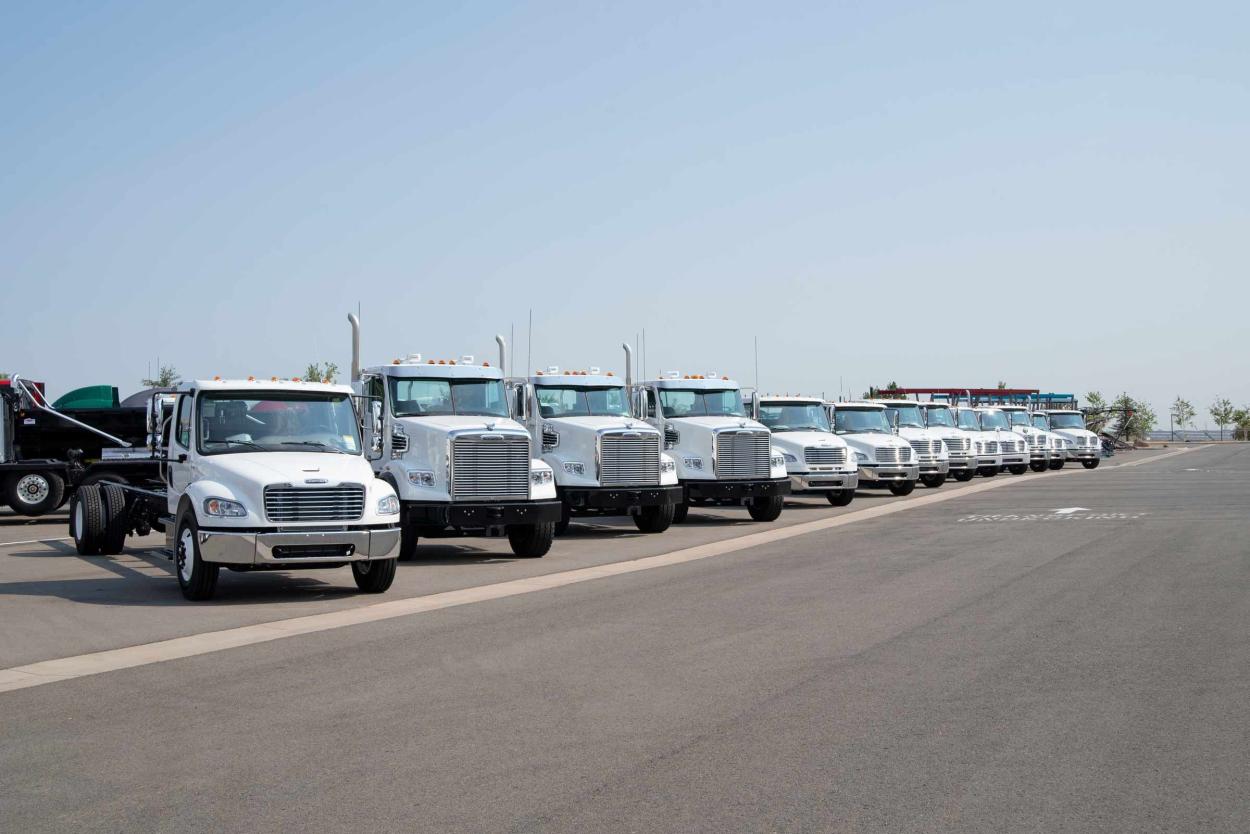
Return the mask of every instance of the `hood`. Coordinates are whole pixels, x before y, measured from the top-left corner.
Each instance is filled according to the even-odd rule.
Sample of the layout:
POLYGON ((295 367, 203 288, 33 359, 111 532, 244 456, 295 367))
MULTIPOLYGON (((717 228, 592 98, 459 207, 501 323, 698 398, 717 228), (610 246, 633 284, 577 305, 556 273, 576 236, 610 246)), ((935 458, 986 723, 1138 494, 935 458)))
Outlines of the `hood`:
POLYGON ((971 438, 980 433, 952 427, 938 426, 933 427, 929 427, 928 431, 940 439, 958 439, 971 438))
POLYGON ((808 448, 846 448, 847 446, 843 438, 828 432, 812 431, 789 431, 785 432, 773 432, 772 437, 772 445, 787 451, 801 451, 808 448))
POLYGON ((395 418, 396 422, 406 425, 415 425, 444 431, 469 430, 492 431, 492 430, 525 432, 524 428, 518 423, 510 418, 463 415, 434 415, 428 416, 395 418))
POLYGON ((841 438, 849 446, 860 446, 872 448, 879 448, 900 447, 911 448, 909 442, 896 435, 874 432, 865 433, 849 433, 836 436, 841 438))
POLYGON ((922 428, 906 426, 900 426, 898 436, 906 440, 924 440, 939 439, 942 437, 927 428, 922 428))
POLYGON ((1071 439, 1084 438, 1097 438, 1098 435, 1086 429, 1066 428, 1061 429, 1053 429, 1052 433, 1057 434, 1063 437, 1071 439))
POLYGON ((566 427, 578 428, 591 432, 597 432, 601 430, 644 431, 655 433, 656 429, 644 421, 636 418, 613 416, 579 416, 575 417, 541 418, 543 423, 549 423, 558 431, 566 427))
POLYGON ((711 431, 727 429, 737 429, 742 428, 767 431, 766 426, 748 417, 699 416, 695 417, 686 417, 668 418, 668 421, 680 430, 680 426, 695 426, 711 431))
POLYGON ((324 479, 331 485, 346 482, 370 484, 374 477, 370 465, 360 455, 300 452, 278 452, 266 451, 222 454, 200 457, 199 464, 204 473, 215 481, 234 480, 261 485, 280 483, 301 483, 313 479, 324 479))

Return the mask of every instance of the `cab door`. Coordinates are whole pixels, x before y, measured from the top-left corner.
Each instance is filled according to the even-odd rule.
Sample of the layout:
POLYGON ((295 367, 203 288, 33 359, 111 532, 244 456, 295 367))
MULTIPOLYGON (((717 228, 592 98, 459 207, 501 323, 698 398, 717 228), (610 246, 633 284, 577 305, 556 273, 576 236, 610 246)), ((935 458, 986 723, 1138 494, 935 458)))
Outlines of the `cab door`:
POLYGON ((177 512, 180 500, 192 481, 192 451, 194 440, 194 394, 181 394, 175 406, 166 458, 167 511, 172 514, 177 512))
POLYGON ((371 461, 380 460, 384 455, 384 444, 385 406, 383 378, 379 375, 364 376, 362 388, 363 394, 360 400, 360 414, 365 457, 371 461))

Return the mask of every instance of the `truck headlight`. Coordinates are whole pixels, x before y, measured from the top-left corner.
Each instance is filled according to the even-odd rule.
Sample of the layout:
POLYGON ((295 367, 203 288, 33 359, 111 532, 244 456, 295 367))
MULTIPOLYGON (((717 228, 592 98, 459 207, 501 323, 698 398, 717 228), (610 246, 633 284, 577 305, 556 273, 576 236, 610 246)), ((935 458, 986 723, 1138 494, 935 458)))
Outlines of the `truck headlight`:
POLYGON ((435 481, 433 472, 422 470, 409 470, 407 476, 410 483, 419 486, 433 486, 435 481))
POLYGON ((531 474, 531 482, 535 485, 540 485, 552 483, 553 478, 553 472, 549 469, 534 470, 531 474))
POLYGON ((676 471, 675 462, 670 459, 668 460, 662 460, 660 466, 660 473, 671 473, 676 471))
POLYGON ((684 457, 683 462, 685 467, 690 469, 701 470, 705 467, 702 458, 698 457, 684 457))
POLYGON ((863 452, 855 451, 856 461, 859 463, 866 463, 869 461, 869 457, 863 452))
POLYGON ((796 456, 788 452, 784 452, 783 455, 784 462, 789 463, 797 463, 798 461, 796 456))
POLYGON ((787 457, 791 457, 792 456, 772 455, 771 458, 771 466, 774 467, 784 466, 787 457))
POLYGON ((564 462, 563 467, 567 474, 584 475, 585 467, 582 462, 564 462))
POLYGON ((206 515, 216 517, 244 517, 248 514, 246 508, 240 502, 217 497, 209 497, 204 500, 203 508, 206 515))
POLYGON ((397 515, 400 511, 400 503, 398 498, 393 495, 389 495, 379 499, 377 506, 377 513, 380 515, 397 515))

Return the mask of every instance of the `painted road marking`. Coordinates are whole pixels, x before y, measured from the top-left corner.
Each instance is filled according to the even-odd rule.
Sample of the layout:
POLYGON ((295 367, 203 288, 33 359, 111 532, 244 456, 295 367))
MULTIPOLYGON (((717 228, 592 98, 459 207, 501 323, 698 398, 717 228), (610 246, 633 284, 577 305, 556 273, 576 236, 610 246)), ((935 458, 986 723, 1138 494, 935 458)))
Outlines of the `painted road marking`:
MULTIPOLYGON (((989 480, 946 493, 937 493, 830 517, 629 561, 578 569, 417 597, 388 601, 347 609, 174 638, 151 643, 35 663, 0 670, 0 693, 103 673, 190 657, 302 635, 554 589, 580 583, 706 559, 906 511, 1020 483, 1036 482, 1039 478, 1077 475, 1079 470, 1059 470, 1026 478, 989 480)), ((1162 460, 1191 450, 1182 449, 1124 466, 1162 460)))
POLYGON ((958 518, 957 523, 1011 522, 1016 521, 1073 521, 1077 520, 1110 521, 1136 520, 1148 516, 1149 512, 1103 512, 1065 513, 1053 512, 1051 513, 1016 513, 972 514, 958 518))
POLYGON ((0 542, 0 547, 2 547, 40 543, 44 543, 48 544, 58 542, 74 540, 71 537, 64 537, 60 538, 55 538, 6 542, 0 542))
POLYGON ((1062 508, 1053 510, 1054 513, 1059 515, 1070 514, 1083 511, 1088 511, 1090 508, 1078 507, 1071 507, 1067 508, 1062 508))

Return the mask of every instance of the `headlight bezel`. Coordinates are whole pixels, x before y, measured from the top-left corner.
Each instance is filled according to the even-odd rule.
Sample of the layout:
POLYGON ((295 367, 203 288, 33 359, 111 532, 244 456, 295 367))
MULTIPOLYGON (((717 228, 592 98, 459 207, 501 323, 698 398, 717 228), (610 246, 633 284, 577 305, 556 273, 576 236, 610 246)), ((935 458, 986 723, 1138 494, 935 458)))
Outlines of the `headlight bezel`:
POLYGON ((435 484, 435 479, 434 472, 430 470, 408 470, 407 475, 408 481, 415 486, 424 487, 433 487, 435 484))
POLYGON ((217 496, 209 496, 203 500, 202 505, 205 515, 216 518, 245 518, 248 514, 246 506, 238 501, 217 496))
POLYGON ((541 486, 551 484, 554 479, 554 475, 551 469, 546 468, 540 469, 533 469, 530 474, 530 481, 533 486, 541 486))
POLYGON ((397 496, 393 495, 388 495, 380 497, 376 503, 376 511, 378 515, 386 516, 399 514, 401 509, 401 505, 397 496))

